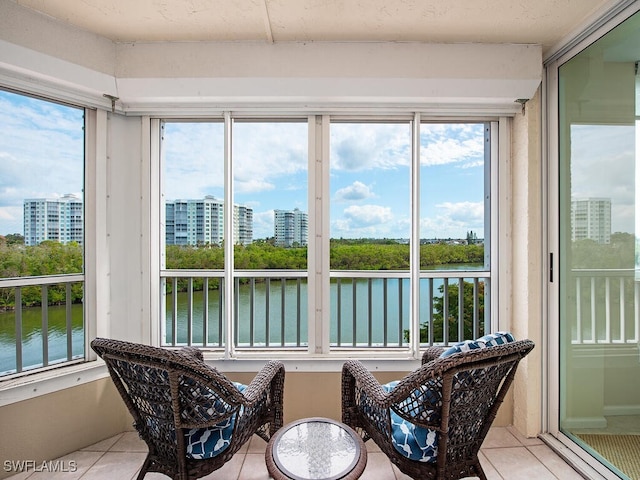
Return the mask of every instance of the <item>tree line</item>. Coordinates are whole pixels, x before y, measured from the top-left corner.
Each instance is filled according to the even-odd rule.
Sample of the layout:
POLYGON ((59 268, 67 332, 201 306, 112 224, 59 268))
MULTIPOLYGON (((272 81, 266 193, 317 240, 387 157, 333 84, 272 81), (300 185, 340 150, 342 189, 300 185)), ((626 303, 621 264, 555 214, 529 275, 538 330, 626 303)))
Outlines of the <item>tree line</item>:
MULTIPOLYGON (((83 273, 83 254, 82 247, 76 243, 62 244, 55 241, 45 241, 36 246, 26 246, 22 243, 13 239, 8 242, 6 238, 0 242, 0 278, 8 278, 83 273)), ((40 286, 22 286, 21 290, 22 304, 27 307, 38 306, 42 304, 42 290, 40 286)), ((66 285, 48 285, 47 292, 49 305, 60 305, 66 303, 66 285)), ((15 290, 11 288, 0 288, 0 310, 9 310, 15 307, 15 290)), ((71 291, 72 303, 81 303, 83 296, 83 287, 81 283, 72 284, 71 291)))
MULTIPOLYGON (((25 246, 21 235, 9 235, 0 238, 0 278, 9 278, 83 273, 83 247, 76 243, 63 244, 53 241, 45 241, 35 246, 25 246)), ((334 270, 404 270, 409 268, 409 245, 392 240, 381 239, 331 239, 330 268, 334 270)), ((234 245, 234 267, 239 270, 259 270, 282 269, 303 270, 307 268, 307 247, 288 248, 278 247, 267 241, 258 241, 246 246, 234 245)), ((166 269, 202 269, 219 270, 224 269, 224 250, 222 246, 212 245, 195 247, 168 245, 166 249, 166 269)), ((461 263, 482 263, 484 256, 484 245, 458 245, 443 243, 420 246, 421 267, 461 263)), ((22 301, 25 306, 36 306, 41 304, 41 287, 21 287, 22 301)), ((64 285, 58 286, 52 285, 48 288, 49 304, 59 304, 67 301, 64 285)), ((3 288, 0 292, 0 309, 13 308, 14 296, 13 289, 3 288)), ((82 302, 82 284, 72 286, 72 301, 82 302)), ((181 279, 178 285, 179 290, 186 290, 186 281, 181 279)), ((209 289, 217 289, 217 282, 213 278, 209 283, 209 289)), ((202 289, 202 281, 195 280, 194 289, 202 289)))

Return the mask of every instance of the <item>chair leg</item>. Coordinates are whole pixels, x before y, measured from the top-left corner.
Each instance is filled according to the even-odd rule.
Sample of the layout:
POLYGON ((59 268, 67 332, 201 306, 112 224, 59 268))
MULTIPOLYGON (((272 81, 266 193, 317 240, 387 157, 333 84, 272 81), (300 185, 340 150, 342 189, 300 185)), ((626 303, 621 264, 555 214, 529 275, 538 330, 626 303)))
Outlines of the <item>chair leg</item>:
POLYGON ((487 478, 478 460, 475 468, 477 475, 480 480, 487 480, 487 478))
POLYGON ((145 476, 148 471, 149 468, 151 463, 151 460, 148 455, 145 460, 137 477, 137 480, 142 480, 145 476))

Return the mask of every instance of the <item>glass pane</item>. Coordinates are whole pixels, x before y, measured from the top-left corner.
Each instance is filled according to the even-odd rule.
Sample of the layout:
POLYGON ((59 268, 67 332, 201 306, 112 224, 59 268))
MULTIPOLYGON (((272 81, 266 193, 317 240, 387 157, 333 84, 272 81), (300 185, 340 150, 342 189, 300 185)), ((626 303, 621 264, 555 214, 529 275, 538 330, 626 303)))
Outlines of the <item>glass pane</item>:
POLYGON ((420 132, 420 208, 421 270, 463 270, 484 268, 485 204, 485 174, 487 166, 485 162, 485 124, 422 124, 420 132))
MULTIPOLYGON (((0 90, 0 123, 2 130, 0 137, 0 278, 35 277, 83 272, 84 223, 83 219, 84 159, 84 110, 36 98, 0 90)), ((42 286, 42 279, 34 279, 33 284, 22 287, 0 287, 0 374, 12 373, 82 357, 84 353, 83 314, 83 283, 79 282, 42 286), (43 329, 43 309, 45 314, 47 329, 43 329)))
POLYGON ((485 191, 486 180, 489 166, 485 159, 489 158, 488 125, 483 123, 459 124, 445 124, 423 123, 420 130, 420 268, 422 272, 433 272, 456 271, 456 274, 437 273, 421 277, 420 292, 421 343, 444 343, 476 338, 485 333, 485 295, 489 294, 488 281, 480 272, 489 268, 485 264, 485 225, 489 224, 487 216, 489 192, 485 191), (457 276, 460 271, 479 271, 465 276, 457 276))
POLYGON ((164 225, 165 253, 163 269, 182 269, 207 270, 206 275, 182 278, 166 278, 165 283, 165 329, 164 342, 168 344, 204 344, 218 346, 223 344, 222 312, 223 308, 222 284, 224 261, 224 122, 164 122, 163 127, 162 151, 163 155, 162 178, 165 220, 164 225))
POLYGON ((408 328, 409 308, 409 242, 411 227, 410 201, 411 123, 333 123, 331 125, 330 144, 330 244, 331 292, 331 344, 337 346, 402 346, 405 342, 403 331, 408 328))
POLYGON ((257 270, 263 273, 240 273, 236 278, 237 346, 280 346, 295 347, 307 345, 307 276, 308 210, 308 124, 304 121, 237 121, 233 122, 233 148, 234 206, 234 220, 239 221, 233 229, 252 233, 242 240, 234 242, 234 265, 236 270, 257 270), (287 274, 268 270, 286 270, 287 274))
POLYGON ((640 289, 635 275, 637 264, 637 208, 640 188, 636 180, 640 157, 637 152, 636 75, 637 48, 627 48, 640 42, 640 14, 636 15, 561 66, 559 71, 560 103, 560 319, 561 348, 560 369, 560 428, 613 470, 634 477, 625 458, 638 455, 624 447, 627 435, 640 435, 640 383, 629 380, 640 377, 639 331, 640 289))

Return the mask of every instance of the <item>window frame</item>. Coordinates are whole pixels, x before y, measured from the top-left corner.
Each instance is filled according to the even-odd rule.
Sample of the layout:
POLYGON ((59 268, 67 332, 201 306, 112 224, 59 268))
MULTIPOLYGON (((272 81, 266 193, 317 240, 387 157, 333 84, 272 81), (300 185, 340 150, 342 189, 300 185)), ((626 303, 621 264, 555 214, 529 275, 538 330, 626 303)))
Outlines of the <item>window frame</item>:
MULTIPOLYGON (((507 117, 464 116, 440 118, 414 111, 371 114, 353 113, 311 113, 305 116, 270 111, 257 114, 223 112, 225 126, 225 239, 233 234, 231 205, 233 204, 232 126, 234 121, 286 121, 306 119, 308 126, 308 207, 309 229, 307 272, 308 306, 308 348, 304 351, 281 348, 237 348, 234 341, 234 316, 233 292, 235 273, 232 263, 234 246, 226 242, 224 278, 227 299, 225 303, 226 340, 223 348, 205 348, 207 358, 220 360, 261 359, 276 351, 281 358, 304 360, 313 358, 338 359, 349 357, 397 360, 402 359, 417 360, 420 354, 419 327, 419 298, 418 294, 420 274, 418 248, 411 248, 410 271, 411 291, 411 341, 408 348, 330 348, 329 234, 329 150, 330 124, 335 121, 344 122, 355 121, 383 123, 408 121, 412 130, 411 189, 411 201, 414 206, 419 203, 420 127, 421 123, 485 123, 490 131, 485 140, 490 144, 485 157, 485 194, 491 196, 485 204, 485 258, 490 261, 490 302, 485 307, 491 330, 498 329, 499 287, 497 279, 499 268, 497 246, 500 242, 498 200, 498 181, 506 178, 499 171, 499 158, 508 158, 509 150, 507 140, 511 120, 507 117)), ((151 119, 152 180, 158 179, 158 189, 153 216, 163 218, 163 193, 161 188, 162 164, 159 128, 163 121, 177 121, 167 116, 151 119)), ((164 322, 163 305, 162 277, 173 273, 161 267, 158 254, 157 285, 151 301, 158 306, 158 316, 152 316, 155 343, 163 345, 161 322, 164 322)), ((418 241, 419 209, 410 207, 412 222, 412 242, 418 241)), ((164 246, 164 231, 159 221, 154 236, 158 241, 157 251, 162 253, 164 246)), ((178 121, 219 120, 221 116, 215 114, 207 117, 180 117, 178 121)))
MULTIPOLYGON (((0 278, 0 288, 10 288, 34 286, 41 287, 63 283, 81 283, 83 291, 82 314, 82 325, 83 348, 82 355, 74 358, 71 351, 66 354, 73 356, 64 360, 57 360, 52 363, 47 359, 42 366, 23 369, 21 348, 16 351, 16 372, 0 376, 0 382, 19 380, 26 378, 37 378, 53 370, 68 367, 76 367, 94 360, 95 356, 90 348, 90 341, 96 328, 96 317, 88 314, 90 308, 96 304, 96 290, 89 287, 86 281, 88 277, 88 262, 95 258, 95 253, 87 246, 94 244, 95 240, 87 212, 94 211, 95 203, 92 198, 96 163, 97 110, 80 104, 62 100, 23 89, 10 88, 0 84, 0 90, 25 97, 81 111, 83 119, 83 136, 82 185, 82 213, 83 237, 80 243, 82 250, 82 272, 78 273, 10 278, 0 278)), ((43 355, 48 355, 48 346, 43 346, 43 355)), ((43 313, 43 323, 48 322, 48 315, 43 313)), ((71 348, 71 339, 67 338, 67 349, 71 348)), ((67 324, 67 336, 71 334, 67 324)), ((58 237, 64 237, 61 230, 58 237)), ((67 309, 67 322, 70 313, 67 309)), ((17 335, 21 333, 21 329, 16 331, 17 335)), ((27 240, 25 235, 25 246, 27 240)), ((69 291, 67 286, 67 296, 69 291)))

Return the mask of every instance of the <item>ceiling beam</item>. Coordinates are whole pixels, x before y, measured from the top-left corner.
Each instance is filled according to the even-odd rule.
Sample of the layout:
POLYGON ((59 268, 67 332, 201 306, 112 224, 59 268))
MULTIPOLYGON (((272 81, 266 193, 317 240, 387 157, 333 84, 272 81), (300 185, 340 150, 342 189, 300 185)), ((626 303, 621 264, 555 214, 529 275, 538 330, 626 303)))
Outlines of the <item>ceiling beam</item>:
POLYGON ((265 28, 265 31, 267 38, 268 43, 274 43, 273 35, 270 18, 268 10, 267 0, 262 0, 263 10, 263 16, 265 28))

